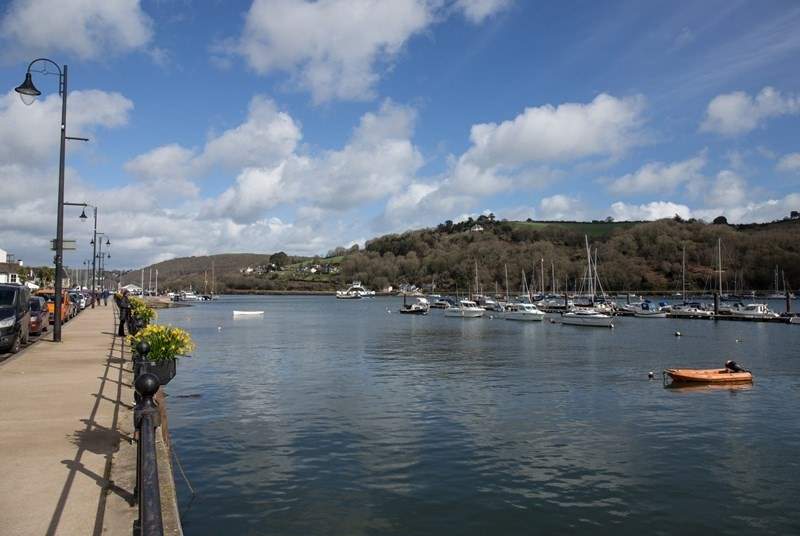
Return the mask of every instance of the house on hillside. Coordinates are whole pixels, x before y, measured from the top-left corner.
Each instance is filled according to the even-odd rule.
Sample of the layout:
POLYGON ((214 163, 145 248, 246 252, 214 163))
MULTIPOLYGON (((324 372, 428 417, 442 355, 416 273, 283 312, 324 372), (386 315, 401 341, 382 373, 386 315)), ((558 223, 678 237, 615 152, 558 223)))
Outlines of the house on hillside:
POLYGON ((471 232, 482 232, 484 231, 484 227, 478 224, 474 224, 470 229, 471 232))

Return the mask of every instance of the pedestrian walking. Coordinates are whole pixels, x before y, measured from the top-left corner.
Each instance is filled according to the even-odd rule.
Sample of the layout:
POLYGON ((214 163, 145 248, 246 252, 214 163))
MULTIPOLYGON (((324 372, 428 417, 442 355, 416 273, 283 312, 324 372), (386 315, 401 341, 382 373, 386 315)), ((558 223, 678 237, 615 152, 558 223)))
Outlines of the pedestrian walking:
POLYGON ((118 336, 123 337, 125 336, 124 328, 129 317, 130 313, 130 302, 128 298, 128 290, 123 290, 123 291, 121 296, 117 302, 117 305, 119 309, 119 321, 118 336))
POLYGON ((104 306, 107 306, 108 304, 108 298, 110 293, 108 289, 104 289, 102 295, 103 300, 104 302, 104 306))

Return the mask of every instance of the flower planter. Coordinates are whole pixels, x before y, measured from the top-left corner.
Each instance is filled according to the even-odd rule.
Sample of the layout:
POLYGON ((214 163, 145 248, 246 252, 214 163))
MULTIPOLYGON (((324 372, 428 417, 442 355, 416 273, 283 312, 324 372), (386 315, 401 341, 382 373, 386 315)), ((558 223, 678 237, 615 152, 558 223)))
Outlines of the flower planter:
POLYGON ((177 361, 173 359, 164 360, 156 362, 154 361, 147 361, 141 362, 140 373, 151 373, 155 375, 159 378, 160 385, 166 385, 175 377, 177 370, 177 361))

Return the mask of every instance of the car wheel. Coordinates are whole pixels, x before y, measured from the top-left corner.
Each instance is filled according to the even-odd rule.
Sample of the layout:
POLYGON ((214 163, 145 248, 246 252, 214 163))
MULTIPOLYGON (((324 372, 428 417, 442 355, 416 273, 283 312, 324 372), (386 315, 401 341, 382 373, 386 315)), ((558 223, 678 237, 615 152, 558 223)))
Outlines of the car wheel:
POLYGON ((21 348, 21 338, 19 334, 15 337, 15 338, 9 350, 10 354, 15 354, 19 352, 21 348))

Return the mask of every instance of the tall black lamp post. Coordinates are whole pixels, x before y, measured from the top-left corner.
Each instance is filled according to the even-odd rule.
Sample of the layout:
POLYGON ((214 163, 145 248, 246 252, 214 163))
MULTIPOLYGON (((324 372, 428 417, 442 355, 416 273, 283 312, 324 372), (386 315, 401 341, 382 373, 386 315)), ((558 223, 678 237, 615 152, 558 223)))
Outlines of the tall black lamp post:
POLYGON ((61 342, 62 275, 63 265, 63 213, 64 191, 65 145, 66 139, 76 139, 87 142, 87 138, 73 138, 66 136, 67 84, 67 64, 62 68, 52 60, 45 58, 37 58, 30 63, 27 69, 24 82, 15 89, 25 104, 30 106, 41 93, 33 84, 31 74, 33 66, 40 62, 44 66, 39 70, 32 71, 44 74, 59 74, 59 94, 62 98, 62 109, 60 136, 59 180, 58 191, 57 224, 55 247, 56 252, 54 260, 55 266, 55 308, 53 336, 53 341, 61 342), (48 63, 56 68, 56 73, 47 70, 48 63))

